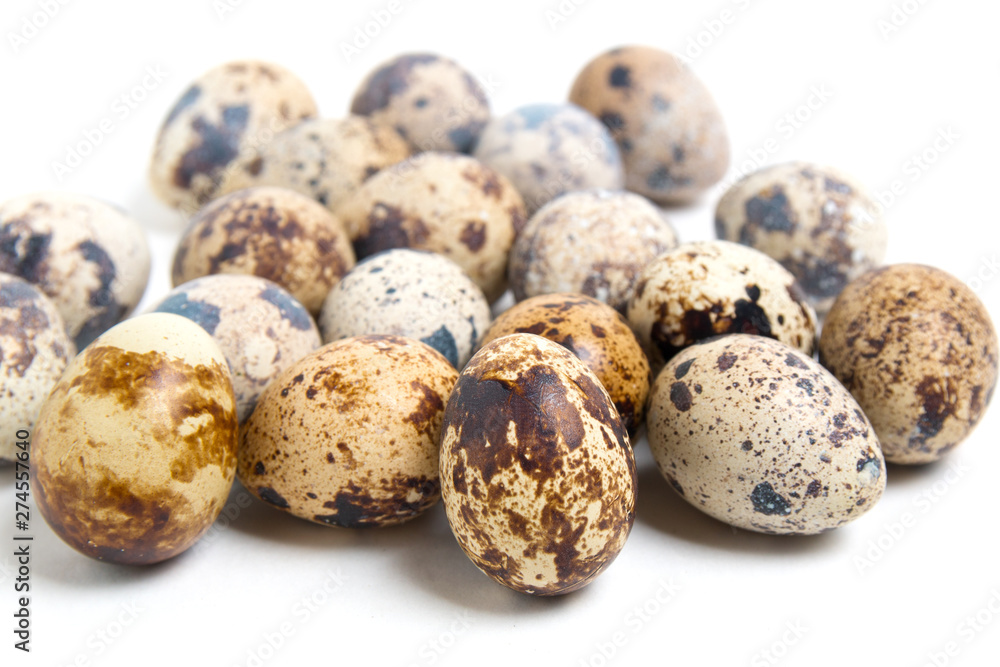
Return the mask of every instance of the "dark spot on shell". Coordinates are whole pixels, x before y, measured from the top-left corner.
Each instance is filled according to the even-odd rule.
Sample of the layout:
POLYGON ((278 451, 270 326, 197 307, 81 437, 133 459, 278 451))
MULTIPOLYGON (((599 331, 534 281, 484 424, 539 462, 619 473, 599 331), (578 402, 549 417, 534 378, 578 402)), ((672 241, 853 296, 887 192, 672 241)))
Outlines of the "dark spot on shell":
POLYGON ((168 114, 164 122, 163 127, 169 126, 183 111, 195 103, 201 95, 202 89, 197 85, 191 85, 177 101, 168 114))
POLYGON ((24 219, 6 220, 0 229, 0 271, 19 276, 31 284, 41 285, 45 283, 45 275, 48 270, 47 262, 51 240, 51 234, 34 234, 25 223, 24 219))
POLYGON ((469 221, 466 225, 460 235, 461 242, 473 253, 477 252, 482 248, 485 243, 486 235, 486 228, 484 223, 477 221, 469 221))
POLYGON ((599 118, 601 121, 609 130, 614 137, 625 131, 625 122, 622 116, 616 112, 606 112, 608 111, 600 113, 599 118))
POLYGON ((769 482, 761 482, 756 486, 751 494, 750 498, 752 502, 754 511, 760 513, 767 515, 787 515, 791 513, 791 507, 788 501, 774 490, 772 486, 769 482))
POLYGON ((805 378, 799 378, 796 383, 796 386, 805 391, 809 397, 813 396, 814 392, 814 387, 812 383, 809 379, 805 378))
POLYGON ((669 167, 665 164, 661 164, 649 173, 646 180, 646 184, 650 189, 658 191, 667 191, 690 185, 693 180, 689 177, 676 177, 672 175, 669 167))
POLYGON ((254 473, 257 475, 262 475, 266 474, 266 469, 264 465, 261 461, 256 461, 254 468, 254 473))
POLYGON ((873 456, 870 451, 864 458, 858 459, 857 464, 857 472, 861 472, 864 468, 866 466, 871 463, 874 463, 876 471, 881 471, 881 465, 877 457, 873 456))
POLYGON ((797 224, 788 199, 783 189, 779 186, 773 186, 768 193, 755 196, 747 200, 745 204, 746 223, 740 230, 740 242, 749 245, 754 245, 755 232, 759 229, 769 232, 777 232, 787 234, 791 234, 797 224))
POLYGON ((668 482, 675 491, 681 496, 685 496, 685 492, 681 485, 676 479, 676 478, 668 473, 665 476, 668 482))
POLYGON ((916 394, 920 399, 922 404, 922 410, 916 425, 919 433, 909 439, 910 446, 924 446, 926 441, 936 436, 942 429, 946 419, 955 414, 958 400, 958 393, 953 379, 949 377, 943 379, 927 376, 920 381, 915 390, 916 394))
POLYGON ((753 449, 753 445, 751 441, 747 440, 742 443, 741 447, 743 451, 750 451, 753 449))
MULTIPOLYGON (((238 155, 242 136, 246 129, 249 117, 249 106, 245 105, 227 106, 222 109, 222 117, 219 125, 214 125, 201 116, 196 117, 192 123, 192 130, 199 135, 199 143, 188 150, 182 157, 173 177, 174 184, 183 189, 190 188, 195 174, 203 174, 215 178, 217 173, 238 155)), ((198 198, 200 203, 204 203, 208 197, 208 193, 198 198)))
POLYGON ((352 101, 351 113, 361 115, 368 115, 387 107, 392 103, 394 97, 408 89, 412 72, 416 66, 436 62, 440 59, 436 56, 431 54, 414 54, 401 57, 375 70, 368 79, 364 87, 352 101))
POLYGON ((738 359, 738 356, 727 351, 724 351, 718 358, 716 364, 719 371, 722 372, 728 371, 735 363, 738 359))
POLYGON ((808 497, 818 497, 822 487, 821 483, 817 480, 812 480, 809 484, 806 491, 805 495, 808 497))
POLYGON ((675 379, 680 380, 687 374, 695 360, 693 357, 677 365, 674 371, 674 375, 675 379))
POLYGON ((88 303, 100 311, 83 324, 75 338, 78 349, 82 349, 123 317, 127 311, 127 307, 117 303, 112 290, 112 285, 116 275, 115 265, 106 251, 94 242, 88 240, 79 242, 77 248, 84 260, 96 266, 96 270, 99 286, 89 291, 88 303))
POLYGON ((307 331, 313 328, 313 321, 309 313, 301 303, 285 290, 275 285, 269 285, 260 292, 260 298, 278 308, 282 318, 287 321, 293 328, 303 331, 307 331))
POLYGON ((388 522, 395 523, 423 512, 436 501, 440 493, 440 486, 436 479, 397 476, 391 480, 387 480, 382 489, 388 497, 377 497, 353 483, 349 483, 346 489, 338 491, 333 500, 324 502, 323 506, 334 512, 327 515, 314 515, 312 520, 326 524, 353 528, 374 527, 388 522), (406 500, 412 490, 416 490, 419 498, 413 502, 406 500))
POLYGON ((799 369, 808 370, 808 365, 799 358, 795 353, 789 352, 785 358, 785 364, 790 367, 799 368, 799 369))
POLYGON ((692 403, 692 398, 688 386, 682 382, 674 382, 671 387, 670 394, 670 400, 678 410, 684 412, 690 410, 692 403))
POLYGON ((182 291, 169 296, 155 308, 154 312, 170 313, 182 316, 196 323, 210 334, 214 334, 215 330, 219 323, 220 311, 219 307, 202 301, 190 300, 187 292, 182 291))
POLYGON ((627 88, 631 87, 630 71, 628 67, 620 65, 616 65, 610 72, 609 77, 609 83, 612 88, 627 88))
POLYGON ((606 337, 606 333, 605 329, 595 324, 591 324, 591 331, 595 338, 602 339, 606 337))
POLYGON ((420 339, 420 341, 428 345, 436 350, 444 356, 454 367, 458 368, 458 354, 457 345, 453 335, 444 324, 433 333, 420 339))
POLYGON ((436 435, 440 417, 444 408, 444 401, 439 393, 420 381, 415 380, 410 382, 410 388, 416 393, 420 394, 418 405, 412 413, 407 416, 406 420, 415 426, 417 430, 426 435, 430 440, 436 435))
POLYGON ((619 408, 619 415, 614 415, 609 408, 599 384, 586 375, 579 375, 574 381, 584 394, 583 407, 591 416, 596 421, 609 427, 618 445, 622 447, 628 447, 628 440, 625 430, 633 426, 634 422, 619 418, 622 412, 619 408))
POLYGON ((400 208, 379 203, 373 207, 368 217, 369 225, 367 231, 355 239, 353 243, 356 255, 360 258, 369 256, 384 250, 396 248, 420 248, 426 241, 431 233, 421 219, 408 219, 400 208))
POLYGON ((257 495, 264 501, 278 508, 287 509, 290 507, 285 498, 284 498, 273 489, 269 487, 262 487, 257 487, 257 495))

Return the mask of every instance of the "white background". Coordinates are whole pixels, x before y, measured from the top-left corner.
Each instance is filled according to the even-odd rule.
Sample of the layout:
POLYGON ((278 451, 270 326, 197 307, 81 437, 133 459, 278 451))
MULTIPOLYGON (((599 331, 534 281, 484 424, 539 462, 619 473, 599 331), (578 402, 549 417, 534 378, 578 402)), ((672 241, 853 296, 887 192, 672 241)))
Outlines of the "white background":
MULTIPOLYGON (((456 546, 440 506, 402 528, 352 532, 320 527, 279 514, 236 489, 229 511, 240 514, 182 557, 152 568, 119 567, 88 560, 61 543, 34 512, 31 572, 32 654, 13 651, 13 473, 0 469, 0 664, 62 665, 71 664, 352 665, 633 664, 718 665, 922 665, 926 664, 995 665, 1000 645, 1000 594, 997 475, 1000 468, 1000 409, 995 404, 973 436, 941 464, 914 469, 891 468, 883 502, 861 519, 829 535, 782 539, 734 530, 689 508, 659 478, 644 441, 637 443, 641 490, 634 530, 620 558, 592 586, 564 598, 534 600, 499 587, 475 569, 456 546)), ((880 191, 899 180, 906 192, 888 207, 889 260, 937 264, 972 284, 1000 322, 997 214, 998 93, 1000 5, 987 0, 908 1, 899 29, 886 35, 878 24, 893 15, 893 0, 709 0, 705 2, 565 1, 572 14, 552 25, 559 0, 490 2, 405 0, 391 22, 349 63, 340 49, 389 0, 338 2, 245 0, 221 17, 214 0, 143 2, 70 0, 16 52, 8 36, 39 10, 35 0, 3 0, 0 23, 0 199, 55 187, 113 200, 142 220, 156 251, 146 303, 167 291, 169 259, 184 220, 151 198, 145 168, 158 125, 189 81, 217 63, 245 56, 273 60, 298 73, 314 91, 323 116, 343 116, 355 86, 372 66, 405 50, 433 50, 452 56, 495 85, 492 108, 500 114, 524 103, 563 101, 576 72, 594 55, 616 45, 640 42, 694 55, 693 67, 713 91, 728 123, 736 168, 754 152, 771 145, 767 163, 800 158, 838 166, 880 191), (112 118, 113 132, 61 182, 52 166, 104 118, 112 118), (163 79, 123 118, 120 96, 142 84, 147 66, 163 71, 163 79), (936 135, 949 129, 957 138, 942 153, 933 149, 936 135), (811 99, 815 110, 801 109, 797 130, 783 118, 811 99), (910 160, 927 150, 935 162, 922 169, 910 160), (705 28, 726 9, 729 24, 705 28), (687 49, 701 36, 702 52, 687 49)), ((683 240, 709 238, 718 188, 692 207, 670 211, 683 240)))

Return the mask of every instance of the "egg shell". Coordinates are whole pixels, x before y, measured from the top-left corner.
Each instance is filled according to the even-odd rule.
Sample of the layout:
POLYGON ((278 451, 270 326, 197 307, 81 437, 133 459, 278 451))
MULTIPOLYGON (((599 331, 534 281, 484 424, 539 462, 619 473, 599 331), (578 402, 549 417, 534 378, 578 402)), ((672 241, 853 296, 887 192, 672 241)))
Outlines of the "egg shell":
POLYGON ((774 258, 793 274, 813 306, 819 311, 826 312, 840 292, 850 281, 882 263, 887 245, 887 228, 878 205, 863 185, 850 176, 833 168, 802 162, 793 162, 766 167, 745 177, 728 189, 718 204, 715 213, 715 227, 718 238, 748 245, 774 258))
POLYGON ((705 338, 728 333, 755 334, 768 336, 790 345, 809 355, 814 354, 816 338, 816 316, 790 273, 774 260, 760 252, 742 245, 723 241, 705 241, 685 244, 651 261, 642 273, 628 307, 629 322, 644 348, 656 375, 663 364, 683 348, 705 338))
POLYGON ((308 119, 276 135, 273 139, 239 159, 239 163, 226 170, 218 191, 219 196, 244 188, 267 185, 287 188, 311 197, 333 211, 369 177, 383 168, 401 161, 410 155, 409 145, 393 128, 375 123, 366 117, 351 116, 341 119, 308 119))
POLYGON ((244 423, 252 411, 259 396, 268 383, 288 367, 320 346, 321 342, 319 331, 308 311, 287 291, 271 281, 254 276, 231 274, 217 274, 199 278, 176 287, 149 309, 154 312, 167 312, 183 316, 198 324, 210 334, 223 352, 229 364, 236 398, 239 423, 244 423))
POLYGON ((75 353, 75 345, 66 332, 64 323, 55 306, 36 288, 20 278, 0 272, 0 399, 4 408, 0 411, 0 461, 14 461, 19 451, 15 443, 25 440, 17 436, 18 431, 31 431, 43 402, 75 353))
POLYGON ((670 222, 647 199, 635 194, 602 189, 568 193, 552 201, 532 216, 512 247, 508 271, 511 288, 517 301, 537 295, 561 292, 579 292, 595 298, 624 313, 639 275, 652 259, 677 246, 677 236, 670 222))
POLYGON ((149 169, 151 190, 167 205, 192 213, 216 196, 218 187, 225 177, 225 172, 239 162, 238 158, 252 155, 256 147, 267 143, 277 134, 305 119, 316 116, 317 108, 311 93, 298 77, 281 65, 254 60, 239 60, 216 66, 193 81, 170 110, 158 133, 149 169))
POLYGON ((393 249, 367 258, 354 267, 328 294, 319 317, 319 324, 325 343, 356 335, 375 334, 391 334, 417 339, 438 351, 456 368, 461 369, 470 358, 491 320, 490 305, 482 291, 457 264, 439 254, 407 249, 393 249))
POLYGON ((919 465, 937 460, 968 437, 985 413, 998 382, 998 343, 996 329, 985 306, 966 284, 941 269, 917 264, 897 264, 869 271, 849 284, 839 296, 825 321, 819 346, 820 361, 852 392, 873 424, 889 462, 919 465))
POLYGON ((688 201, 708 189, 726 174, 730 158, 729 141, 721 113, 707 88, 681 60, 669 52, 645 46, 624 46, 599 55, 588 63, 578 75, 569 94, 569 101, 582 107, 597 117, 608 127, 618 144, 623 158, 627 188, 661 203, 675 203, 688 201))
POLYGON ((337 212, 350 234, 357 257, 363 258, 387 249, 403 247, 426 250, 442 254, 461 266, 492 302, 498 299, 506 289, 506 270, 509 251, 525 222, 524 205, 520 195, 507 179, 473 158, 451 153, 426 152, 415 156, 383 170, 368 180, 337 212))
POLYGON ((687 348, 674 357, 658 376, 651 391, 647 424, 648 441, 660 471, 677 493, 696 508, 728 524, 753 531, 776 534, 816 534, 845 524, 868 512, 881 497, 886 484, 885 463, 875 432, 857 403, 835 378, 813 359, 773 339, 750 335, 725 335, 687 348))
POLYGON ((438 444, 445 403, 457 377, 457 371, 439 353, 423 343, 402 337, 378 335, 347 338, 325 346, 294 364, 266 388, 244 429, 239 454, 238 477, 250 492, 274 507, 315 523, 352 528, 393 525, 412 519, 436 503, 441 493, 438 478, 438 444))
POLYGON ((134 317, 109 330, 74 358, 43 405, 32 440, 31 486, 39 511, 56 534, 74 549, 95 559, 124 564, 148 564, 163 561, 185 551, 210 527, 226 501, 235 474, 237 437, 236 408, 229 371, 223 353, 205 331, 191 321, 173 314, 155 313, 134 317))
POLYGON ((255 275, 275 282, 290 292, 313 314, 318 314, 326 294, 355 263, 355 257, 342 223, 320 204, 306 196, 287 189, 274 187, 257 187, 238 191, 213 201, 194 216, 180 241, 174 256, 172 278, 175 286, 203 276, 221 273, 255 275))
POLYGON ((634 434, 644 418, 644 408, 651 382, 650 366, 639 343, 624 317, 608 305, 585 295, 570 293, 557 293, 532 298, 518 303, 497 317, 483 338, 483 346, 503 336, 518 333, 528 333, 538 335, 561 345, 574 354, 590 368, 607 391, 626 429, 634 434))
POLYGON ((447 151, 470 152, 489 118, 489 101, 483 88, 469 72, 453 60, 433 53, 412 53, 398 56, 381 64, 367 76, 356 91, 351 103, 351 113, 369 117, 376 122, 393 127, 409 142, 413 151, 447 151))
POLYGON ((537 104, 521 107, 505 115, 491 119, 483 131, 473 153, 476 158, 509 179, 522 196, 529 216, 551 200, 566 192, 596 188, 619 189, 624 188, 624 173, 618 148, 606 127, 590 113, 573 104, 537 104))
POLYGON ((633 524, 637 483, 635 465, 628 436, 607 392, 590 369, 561 345, 532 334, 516 334, 495 340, 478 351, 460 375, 445 412, 441 444, 441 478, 443 499, 450 526, 461 548, 479 569, 497 582, 520 592, 535 595, 562 595, 586 586, 608 567, 622 549, 633 524))
POLYGON ((120 321, 137 306, 146 288, 150 269, 150 251, 145 234, 139 223, 114 206, 88 197, 63 192, 43 192, 16 197, 0 204, 0 271, 18 276, 38 287, 56 305, 77 347, 82 349, 100 334, 120 321))

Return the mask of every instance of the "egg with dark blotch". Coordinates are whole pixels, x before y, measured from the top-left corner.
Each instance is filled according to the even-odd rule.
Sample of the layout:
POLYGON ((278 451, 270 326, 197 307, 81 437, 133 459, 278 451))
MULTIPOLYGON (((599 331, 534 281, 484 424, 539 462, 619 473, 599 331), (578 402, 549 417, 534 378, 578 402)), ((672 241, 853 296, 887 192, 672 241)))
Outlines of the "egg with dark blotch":
POLYGON ((235 474, 237 438, 236 405, 227 363, 219 347, 203 329, 183 316, 154 312, 126 320, 95 340, 72 361, 43 405, 32 440, 31 486, 39 511, 56 534, 74 549, 97 560, 126 564, 148 564, 163 561, 188 549, 211 526, 227 499, 235 474))
POLYGON ((557 293, 532 298, 518 303, 498 316, 483 338, 483 346, 498 338, 515 333, 528 333, 538 335, 558 343, 573 353, 593 371, 609 394, 626 429, 633 435, 642 422, 651 379, 649 364, 639 343, 624 317, 608 305, 585 295, 570 293, 557 293))
POLYGON ((84 196, 59 192, 45 192, 17 197, 0 204, 0 271, 18 276, 39 288, 55 305, 77 347, 82 349, 99 335, 126 317, 138 304, 146 288, 150 270, 150 251, 144 231, 138 222, 113 205, 84 196))
POLYGON ((222 273, 253 275, 271 280, 289 291, 313 314, 317 314, 327 293, 355 263, 354 253, 341 222, 315 200, 288 189, 263 186, 238 191, 213 201, 194 216, 179 243, 173 259, 172 279, 175 286, 203 276, 222 273))
POLYGON ((257 147, 268 143, 279 133, 316 114, 317 107, 310 91, 296 75, 280 65, 254 60, 240 60, 219 65, 201 75, 184 92, 171 109, 159 130, 149 168, 149 181, 154 194, 167 205, 192 213, 218 195, 219 184, 224 180, 226 170, 236 168, 240 158, 251 156, 257 147))
POLYGON ((234 274, 218 274, 199 278, 176 287, 149 309, 155 312, 166 312, 183 316, 197 323, 211 335, 225 355, 231 371, 240 424, 248 418, 266 385, 288 367, 320 346, 321 340, 317 326, 304 306, 288 292, 277 284, 259 277, 234 274))
POLYGON ((354 528, 395 525, 414 518, 436 503, 441 493, 438 477, 438 444, 444 407, 458 373, 444 357, 422 342, 398 336, 377 335, 353 337, 330 343, 302 359, 268 385, 243 430, 239 454, 238 476, 245 487, 260 499, 278 509, 319 524, 354 528))
POLYGON ((31 431, 43 402, 75 353, 76 349, 54 304, 37 289, 20 278, 0 272, 0 400, 4 406, 0 413, 0 461, 14 461, 20 450, 15 443, 25 440, 16 436, 19 431, 31 431))
POLYGON ((726 335, 688 347, 675 356, 658 376, 651 391, 647 421, 648 442, 661 473, 676 492, 694 507, 732 526, 763 533, 791 535, 817 534, 843 525, 869 512, 881 497, 886 485, 885 463, 877 435, 856 401, 828 371, 807 355, 773 339, 750 335, 726 335))
POLYGON ((441 479, 443 500, 450 526, 462 550, 478 568, 496 582, 522 593, 550 596, 568 593, 588 585, 611 564, 623 547, 633 524, 637 483, 633 454, 626 430, 601 382, 583 362, 559 344, 532 334, 512 334, 484 346, 462 371, 446 408, 441 437, 441 479))
POLYGON ((998 341, 995 327, 984 304, 968 285, 941 269, 917 264, 897 264, 867 272, 849 284, 836 300, 825 321, 819 345, 820 360, 854 395, 873 424, 889 462, 904 464, 921 464, 936 461, 968 438, 985 413, 996 388, 998 373, 998 341))
POLYGON ((325 300, 319 318, 319 325, 325 343, 356 335, 375 334, 391 334, 417 339, 435 349, 459 370, 469 360, 491 320, 490 305, 483 293, 459 266, 442 255, 409 249, 394 249, 377 254, 362 261, 333 288, 325 300))

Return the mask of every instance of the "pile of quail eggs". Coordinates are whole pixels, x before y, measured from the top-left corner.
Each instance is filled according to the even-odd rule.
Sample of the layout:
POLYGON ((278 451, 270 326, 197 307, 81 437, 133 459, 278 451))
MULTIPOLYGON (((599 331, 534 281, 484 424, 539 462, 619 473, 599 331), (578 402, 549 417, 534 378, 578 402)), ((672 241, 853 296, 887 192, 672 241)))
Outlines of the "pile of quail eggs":
POLYGON ((166 116, 152 152, 149 179, 155 195, 190 218, 172 258, 173 290, 132 318, 149 276, 150 254, 141 224, 120 209, 90 198, 54 192, 22 196, 0 204, 0 459, 15 459, 15 431, 32 429, 31 481, 39 510, 58 537, 89 557, 116 563, 155 563, 186 551, 218 517, 235 478, 278 513, 341 528, 386 526, 411 520, 442 499, 455 539, 470 559, 495 581, 527 594, 560 595, 587 585, 616 558, 633 525, 638 482, 631 440, 644 432, 666 483, 696 508, 735 527, 773 534, 812 534, 836 528, 870 511, 886 488, 886 465, 934 462, 965 439, 986 411, 997 381, 997 334, 983 305, 963 282, 922 264, 883 266, 887 227, 863 185, 836 169, 800 162, 765 167, 731 186, 715 208, 716 240, 681 243, 660 206, 689 203, 720 181, 729 166, 729 143, 721 114, 706 87, 673 55, 650 47, 623 47, 598 55, 579 72, 566 103, 528 105, 496 117, 475 78, 453 60, 432 54, 405 54, 377 68, 360 84, 345 118, 322 119, 307 85, 278 64, 242 60, 218 66, 194 81, 166 116))

